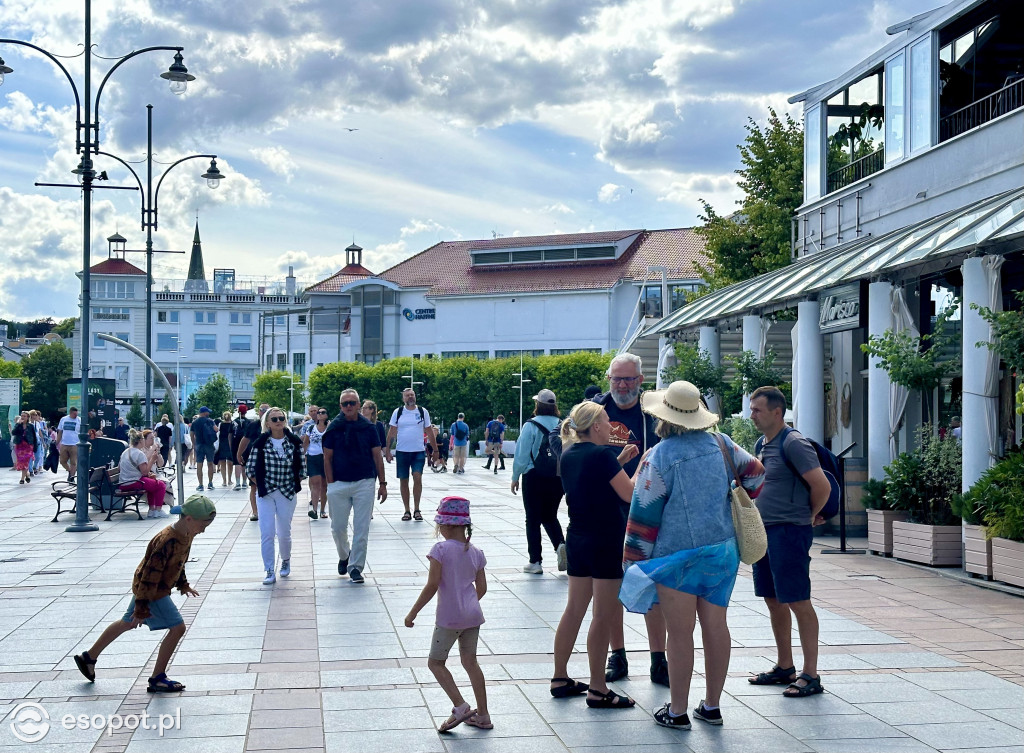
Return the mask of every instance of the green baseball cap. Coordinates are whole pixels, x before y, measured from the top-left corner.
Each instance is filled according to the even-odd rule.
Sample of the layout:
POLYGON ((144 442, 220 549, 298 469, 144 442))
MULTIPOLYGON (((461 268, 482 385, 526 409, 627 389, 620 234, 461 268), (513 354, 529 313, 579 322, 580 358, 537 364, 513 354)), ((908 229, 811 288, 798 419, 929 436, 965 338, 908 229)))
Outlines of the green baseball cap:
POLYGON ((180 515, 193 517, 194 519, 204 521, 213 519, 216 514, 215 503, 204 495, 198 494, 192 494, 181 506, 180 511, 180 515))

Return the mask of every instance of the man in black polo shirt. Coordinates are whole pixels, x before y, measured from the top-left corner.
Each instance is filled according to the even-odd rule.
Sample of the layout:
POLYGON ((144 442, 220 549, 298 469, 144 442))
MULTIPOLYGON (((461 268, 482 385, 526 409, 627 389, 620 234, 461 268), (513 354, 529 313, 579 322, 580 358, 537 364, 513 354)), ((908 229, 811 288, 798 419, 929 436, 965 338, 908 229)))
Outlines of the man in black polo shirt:
POLYGON ((339 558, 338 567, 339 576, 347 573, 353 583, 363 583, 368 535, 374 496, 374 478, 379 482, 378 499, 382 502, 387 498, 387 486, 379 437, 375 425, 360 414, 360 398, 355 390, 347 389, 340 394, 341 414, 330 423, 322 439, 328 503, 330 508, 331 527, 339 558), (353 520, 353 540, 350 548, 347 531, 350 514, 353 520))

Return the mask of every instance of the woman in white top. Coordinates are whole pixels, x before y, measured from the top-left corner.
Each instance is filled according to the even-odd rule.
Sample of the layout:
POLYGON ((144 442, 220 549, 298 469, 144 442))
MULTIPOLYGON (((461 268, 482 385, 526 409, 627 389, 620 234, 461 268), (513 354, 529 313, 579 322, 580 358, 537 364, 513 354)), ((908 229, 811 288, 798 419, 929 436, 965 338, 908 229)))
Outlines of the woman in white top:
POLYGON ((329 421, 329 411, 321 406, 317 411, 315 421, 306 422, 302 431, 302 442, 304 451, 306 455, 306 462, 310 491, 310 508, 308 512, 309 517, 315 520, 318 516, 317 509, 319 505, 319 518, 328 519, 322 436, 326 431, 329 421))
POLYGON ((152 477, 150 460, 141 448, 143 437, 142 433, 133 429, 129 435, 129 445, 122 454, 119 463, 119 488, 123 491, 132 491, 145 490, 149 507, 148 518, 158 518, 169 517, 169 513, 164 507, 164 500, 167 489, 165 483, 152 477))

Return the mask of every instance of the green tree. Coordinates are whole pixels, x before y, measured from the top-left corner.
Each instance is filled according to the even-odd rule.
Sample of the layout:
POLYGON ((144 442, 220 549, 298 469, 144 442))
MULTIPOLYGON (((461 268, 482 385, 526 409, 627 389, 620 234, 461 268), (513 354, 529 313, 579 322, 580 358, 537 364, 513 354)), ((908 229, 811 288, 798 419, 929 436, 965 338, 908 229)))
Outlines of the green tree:
POLYGON ((253 383, 254 391, 254 401, 257 405, 265 402, 274 407, 278 407, 287 412, 291 404, 297 412, 301 412, 305 404, 305 392, 302 382, 296 377, 283 370, 270 370, 257 375, 253 383), (294 398, 289 390, 290 385, 294 387, 294 398))
POLYGON ((174 410, 173 405, 175 401, 174 396, 168 393, 165 396, 157 411, 154 416, 154 423, 159 423, 163 415, 167 415, 172 425, 174 421, 174 410))
POLYGON ((750 118, 746 127, 747 134, 743 145, 738 146, 743 167, 735 172, 741 177, 737 184, 745 194, 733 216, 721 216, 703 199, 703 224, 695 230, 705 241, 708 264, 699 268, 708 285, 701 294, 786 266, 790 261, 790 221, 797 207, 802 203, 803 135, 800 125, 787 114, 784 120, 770 107, 767 126, 763 128, 750 118))
POLYGON ((130 427, 137 428, 143 425, 145 418, 142 407, 140 394, 136 393, 133 395, 131 407, 127 413, 126 417, 126 421, 130 427))
POLYGON ((205 406, 210 408, 212 416, 219 417, 224 411, 233 409, 234 395, 231 385, 227 378, 222 373, 215 373, 197 390, 190 397, 189 402, 191 406, 194 397, 197 407, 205 406))
POLYGON ((23 375, 21 362, 0 360, 0 378, 9 379, 20 378, 22 383, 21 390, 23 406, 28 404, 25 401, 29 388, 29 380, 23 375))
POLYGON ((702 395, 714 395, 720 411, 724 404, 723 399, 726 392, 725 367, 720 365, 716 366, 712 361, 708 352, 696 346, 682 343, 677 343, 675 347, 677 366, 666 370, 665 377, 668 382, 683 380, 692 383, 700 390, 702 395))
POLYGON ((726 393, 723 415, 727 416, 739 411, 742 406, 742 396, 749 393, 762 386, 776 386, 785 394, 787 401, 791 401, 791 386, 784 381, 784 374, 774 366, 777 354, 769 347, 764 357, 760 358, 752 351, 743 351, 735 356, 726 356, 732 363, 735 374, 726 393))
POLYGON ((24 398, 25 404, 40 411, 45 416, 52 416, 67 405, 66 381, 72 377, 72 351, 60 341, 41 346, 21 361, 22 374, 29 380, 29 388, 24 398))
POLYGON ((77 322, 77 318, 71 317, 62 320, 51 330, 63 338, 67 338, 73 335, 74 328, 77 322))

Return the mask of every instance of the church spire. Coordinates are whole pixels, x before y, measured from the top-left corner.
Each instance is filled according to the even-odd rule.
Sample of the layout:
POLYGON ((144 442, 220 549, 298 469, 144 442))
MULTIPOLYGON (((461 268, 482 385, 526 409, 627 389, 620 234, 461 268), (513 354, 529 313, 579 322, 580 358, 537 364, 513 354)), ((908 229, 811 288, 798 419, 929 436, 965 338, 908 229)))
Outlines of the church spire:
POLYGON ((201 243, 198 224, 198 219, 196 222, 187 279, 185 287, 187 292, 209 292, 209 288, 205 278, 205 274, 201 243))

